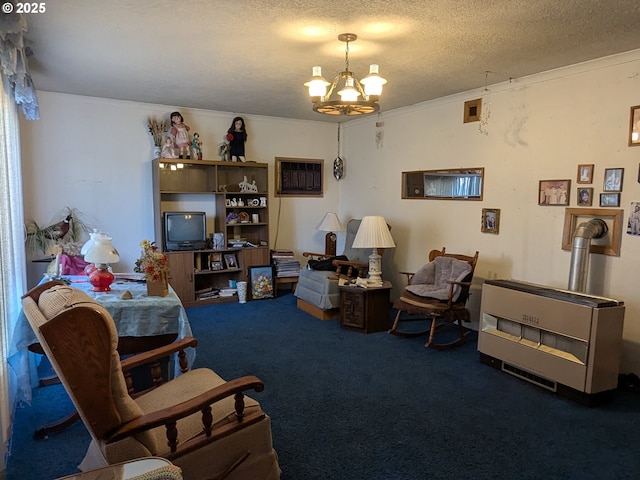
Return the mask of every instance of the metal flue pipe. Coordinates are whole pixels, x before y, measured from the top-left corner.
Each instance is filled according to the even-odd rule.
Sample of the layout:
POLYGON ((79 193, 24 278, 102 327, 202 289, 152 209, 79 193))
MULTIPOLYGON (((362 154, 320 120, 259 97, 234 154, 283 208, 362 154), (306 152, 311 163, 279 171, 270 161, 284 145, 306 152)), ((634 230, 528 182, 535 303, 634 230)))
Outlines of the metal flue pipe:
POLYGON ((606 235, 608 231, 607 224, 601 219, 595 218, 589 221, 581 223, 576 229, 573 235, 572 244, 572 251, 568 289, 572 291, 581 292, 586 292, 587 277, 589 258, 589 251, 592 238, 600 238, 606 235))

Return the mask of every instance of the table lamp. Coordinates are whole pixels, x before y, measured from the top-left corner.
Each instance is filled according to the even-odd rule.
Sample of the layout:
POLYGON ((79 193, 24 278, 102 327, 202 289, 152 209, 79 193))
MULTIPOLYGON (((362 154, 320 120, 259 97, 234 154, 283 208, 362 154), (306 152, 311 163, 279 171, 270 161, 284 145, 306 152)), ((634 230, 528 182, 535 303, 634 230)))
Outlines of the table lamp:
POLYGON ((114 275, 108 270, 108 264, 118 262, 120 258, 118 252, 112 244, 112 238, 106 235, 96 236, 93 246, 92 245, 85 254, 85 261, 95 264, 96 268, 89 276, 89 281, 93 286, 93 291, 98 292, 107 292, 111 290, 110 286, 114 279, 114 275))
POLYGON ((341 222, 334 212, 328 212, 317 226, 316 229, 320 231, 324 231, 328 232, 325 237, 325 255, 336 256, 336 239, 337 237, 334 231, 342 231, 343 229, 341 222))
POLYGON ((381 256, 377 250, 381 248, 391 248, 396 246, 383 216, 365 216, 362 220, 351 247, 356 248, 372 248, 372 253, 369 257, 368 284, 375 286, 382 286, 381 256))

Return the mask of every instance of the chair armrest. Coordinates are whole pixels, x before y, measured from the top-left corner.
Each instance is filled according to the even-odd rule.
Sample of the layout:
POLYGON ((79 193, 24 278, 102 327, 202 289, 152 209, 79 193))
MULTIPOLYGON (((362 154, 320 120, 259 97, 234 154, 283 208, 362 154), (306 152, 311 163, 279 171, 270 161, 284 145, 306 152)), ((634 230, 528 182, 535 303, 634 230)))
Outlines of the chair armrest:
POLYGON ((399 274, 407 276, 406 277, 406 283, 409 284, 410 284, 411 279, 415 274, 415 272, 412 272, 400 271, 399 274))
POLYGON ((331 263, 337 267, 336 272, 336 276, 345 275, 342 272, 343 267, 347 267, 347 271, 346 276, 349 278, 353 276, 353 272, 354 268, 357 272, 357 276, 362 276, 366 275, 366 271, 368 268, 368 263, 364 263, 360 262, 345 260, 333 260, 331 263))
POLYGON ((303 257, 309 257, 317 259, 324 259, 329 258, 333 255, 329 255, 321 253, 308 252, 304 252, 302 253, 303 257))
POLYGON ((170 344, 137 354, 122 360, 121 365, 123 373, 126 373, 134 368, 151 363, 172 354, 182 351, 187 348, 192 347, 196 348, 198 341, 192 337, 186 337, 170 344))
POLYGON ((244 392, 248 390, 259 392, 265 388, 263 382, 255 376, 245 376, 230 381, 211 389, 188 400, 164 409, 149 413, 125 423, 105 437, 106 443, 112 443, 140 433, 163 425, 167 426, 167 433, 168 443, 171 448, 171 452, 176 452, 178 445, 178 432, 175 425, 178 420, 200 411, 203 413, 202 418, 204 432, 207 437, 211 437, 213 420, 210 406, 214 403, 229 396, 235 396, 235 409, 241 427, 236 426, 236 429, 241 428, 264 418, 265 414, 261 411, 244 416, 244 392))

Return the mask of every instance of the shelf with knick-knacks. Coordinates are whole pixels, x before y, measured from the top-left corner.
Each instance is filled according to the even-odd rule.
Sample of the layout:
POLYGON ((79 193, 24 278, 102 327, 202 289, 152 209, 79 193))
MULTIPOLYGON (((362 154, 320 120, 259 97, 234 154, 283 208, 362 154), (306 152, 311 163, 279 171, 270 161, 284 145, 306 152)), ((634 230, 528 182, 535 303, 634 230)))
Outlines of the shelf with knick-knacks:
POLYGON ((199 252, 169 252, 176 275, 169 275, 173 287, 179 292, 174 284, 183 286, 181 298, 185 304, 192 304, 195 300, 194 288, 216 287, 220 279, 224 276, 224 280, 246 280, 247 267, 268 265, 270 261, 269 252, 268 164, 256 162, 229 162, 200 160, 164 159, 153 159, 154 222, 156 242, 164 247, 163 212, 168 211, 204 211, 206 215, 206 229, 207 237, 216 232, 223 232, 226 243, 223 248, 237 249, 241 268, 236 271, 226 270, 224 275, 198 275, 193 266, 199 252))

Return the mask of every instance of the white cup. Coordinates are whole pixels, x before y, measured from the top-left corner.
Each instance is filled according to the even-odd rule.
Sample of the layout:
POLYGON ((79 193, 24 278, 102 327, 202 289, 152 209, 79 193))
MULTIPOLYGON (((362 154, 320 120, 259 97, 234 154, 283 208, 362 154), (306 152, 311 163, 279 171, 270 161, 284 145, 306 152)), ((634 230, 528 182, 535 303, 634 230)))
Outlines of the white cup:
POLYGON ((252 222, 255 223, 260 223, 259 214, 255 213, 253 214, 252 215, 252 222))
POLYGON ((237 291, 239 302, 239 303, 243 304, 246 303, 247 283, 246 281, 240 281, 236 283, 237 287, 237 291))

